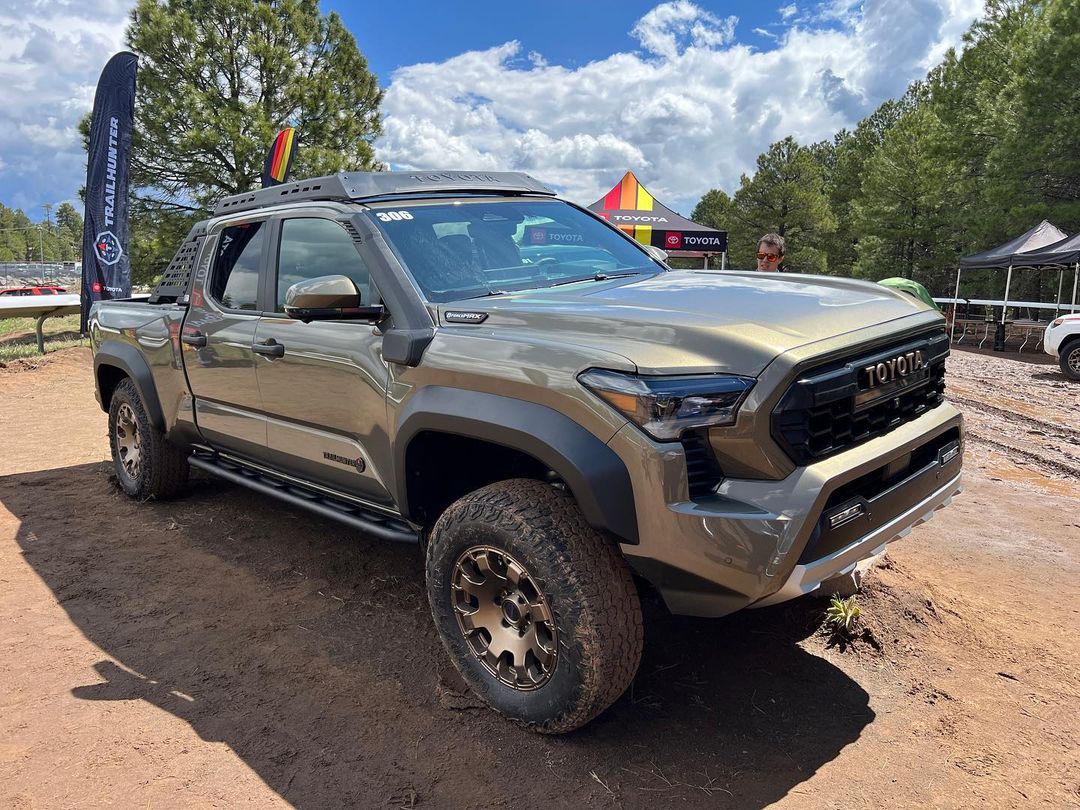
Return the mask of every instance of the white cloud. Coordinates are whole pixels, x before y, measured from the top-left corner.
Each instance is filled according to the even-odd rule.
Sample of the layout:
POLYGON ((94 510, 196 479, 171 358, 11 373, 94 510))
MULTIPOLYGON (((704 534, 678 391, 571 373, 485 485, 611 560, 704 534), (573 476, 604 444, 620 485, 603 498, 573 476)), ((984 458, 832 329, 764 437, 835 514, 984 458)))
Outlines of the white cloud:
POLYGON ((737 18, 733 16, 721 19, 686 0, 675 0, 658 5, 637 21, 630 34, 637 39, 644 50, 665 58, 674 58, 687 47, 709 47, 723 45, 733 40, 737 18))
POLYGON ((47 3, 5 3, 0 12, 0 141, 3 145, 0 163, 0 183, 5 191, 4 204, 22 207, 34 218, 41 216, 40 205, 74 199, 85 176, 85 157, 76 127, 80 118, 91 110, 96 79, 108 58, 122 47, 123 33, 130 1, 92 0, 85 2, 62 1, 47 3))
POLYGON ((630 31, 641 45, 642 53, 619 53, 574 69, 549 64, 534 56, 523 70, 518 42, 461 54, 441 63, 407 66, 393 73, 384 104, 385 134, 377 144, 379 158, 401 168, 521 169, 555 185, 573 199, 588 204, 608 190, 629 167, 653 190, 687 211, 704 191, 717 186, 732 190, 768 144, 789 134, 806 143, 829 137, 841 127, 849 127, 887 98, 897 96, 953 46, 981 11, 981 0, 835 0, 828 6, 829 22, 794 23, 771 50, 759 51, 734 40, 735 18, 721 19, 684 0, 655 6, 630 31))
POLYGON ((793 17, 799 12, 796 4, 792 3, 779 9, 779 13, 782 19, 786 21, 793 17))

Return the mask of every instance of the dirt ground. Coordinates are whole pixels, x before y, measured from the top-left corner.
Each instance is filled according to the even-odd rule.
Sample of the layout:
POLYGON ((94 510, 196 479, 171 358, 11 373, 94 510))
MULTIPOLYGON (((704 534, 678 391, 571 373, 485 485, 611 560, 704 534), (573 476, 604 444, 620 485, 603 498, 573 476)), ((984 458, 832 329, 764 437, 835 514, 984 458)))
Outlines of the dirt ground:
POLYGON ((895 545, 860 596, 869 632, 853 644, 833 645, 821 629, 822 602, 813 598, 711 621, 676 618, 648 603, 645 658, 632 689, 609 711, 582 731, 559 738, 540 737, 500 719, 459 691, 428 616, 417 549, 375 541, 220 481, 197 480, 185 500, 139 505, 121 496, 109 478, 105 417, 94 402, 87 349, 73 349, 0 367, 0 806, 7 808, 122 807, 706 807, 711 808, 1080 807, 1080 389, 1051 367, 1005 357, 956 352, 950 360, 949 395, 968 415, 967 490, 951 507, 895 545))

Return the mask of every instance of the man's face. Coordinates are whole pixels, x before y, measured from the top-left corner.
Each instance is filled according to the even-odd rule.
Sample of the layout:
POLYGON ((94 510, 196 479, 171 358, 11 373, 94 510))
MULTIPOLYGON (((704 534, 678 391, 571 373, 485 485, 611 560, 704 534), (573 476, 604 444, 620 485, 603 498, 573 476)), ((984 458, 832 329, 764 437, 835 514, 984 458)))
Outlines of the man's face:
POLYGON ((783 258, 777 246, 763 242, 758 244, 757 257, 757 271, 776 272, 783 258))

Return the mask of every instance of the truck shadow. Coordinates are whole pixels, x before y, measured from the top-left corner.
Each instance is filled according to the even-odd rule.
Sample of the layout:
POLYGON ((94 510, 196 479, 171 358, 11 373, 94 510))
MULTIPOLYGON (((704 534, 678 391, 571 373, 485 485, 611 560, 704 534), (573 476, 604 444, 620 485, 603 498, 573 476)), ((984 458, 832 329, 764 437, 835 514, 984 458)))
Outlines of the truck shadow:
POLYGON ((459 691, 430 621, 418 549, 367 540, 354 532, 218 481, 196 481, 186 499, 170 503, 133 504, 110 483, 107 464, 90 464, 0 478, 0 502, 22 521, 17 536, 25 560, 42 579, 79 630, 108 656, 94 666, 101 681, 73 684, 72 695, 85 700, 144 700, 188 722, 203 740, 223 741, 281 797, 299 807, 380 806, 579 807, 584 805, 762 807, 781 798, 842 752, 874 718, 867 693, 841 670, 798 646, 816 627, 820 603, 783 606, 710 621, 676 618, 648 601, 645 657, 633 688, 608 712, 578 733, 555 738, 536 735, 502 720, 459 691))

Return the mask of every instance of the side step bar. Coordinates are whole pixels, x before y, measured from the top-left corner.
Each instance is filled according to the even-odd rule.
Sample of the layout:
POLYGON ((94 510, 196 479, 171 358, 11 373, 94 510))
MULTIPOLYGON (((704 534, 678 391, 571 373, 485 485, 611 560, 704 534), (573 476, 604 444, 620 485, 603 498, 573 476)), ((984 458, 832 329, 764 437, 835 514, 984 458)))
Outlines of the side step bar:
POLYGON ((189 464, 210 474, 311 511, 322 516, 339 521, 365 533, 383 540, 411 543, 418 543, 419 533, 402 519, 396 519, 345 501, 335 499, 272 477, 215 455, 196 454, 189 457, 189 464))

